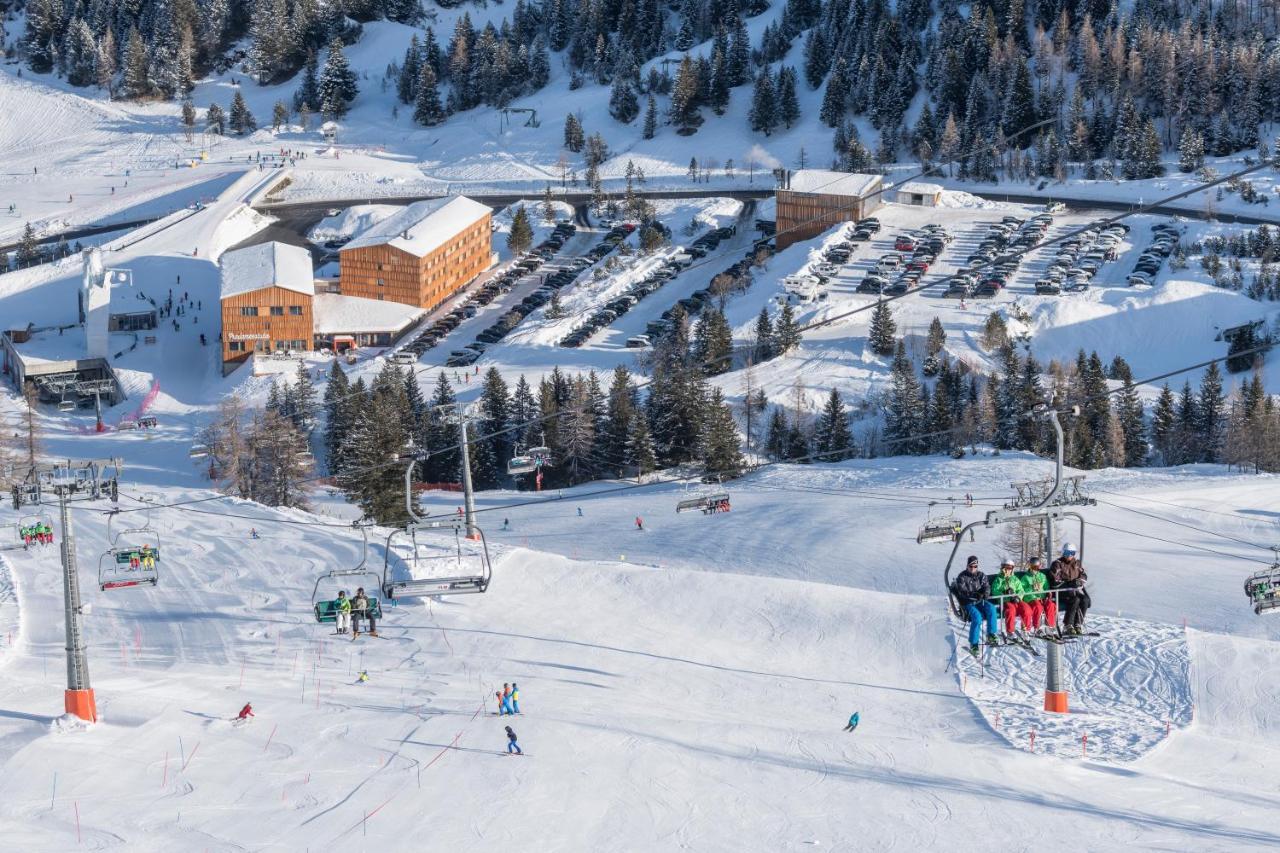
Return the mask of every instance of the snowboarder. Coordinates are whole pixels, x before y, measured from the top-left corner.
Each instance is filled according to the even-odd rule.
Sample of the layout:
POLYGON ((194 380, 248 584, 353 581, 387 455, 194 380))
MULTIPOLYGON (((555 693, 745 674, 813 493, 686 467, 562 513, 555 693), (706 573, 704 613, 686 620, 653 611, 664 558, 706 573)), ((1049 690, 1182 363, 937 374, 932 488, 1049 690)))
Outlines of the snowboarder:
POLYGON ((502 698, 502 707, 504 712, 508 715, 513 715, 514 712, 511 706, 511 689, 509 684, 505 683, 503 685, 502 698))
POLYGON ((352 621, 353 637, 359 635, 359 623, 362 618, 367 619, 369 626, 368 633, 372 636, 378 636, 376 628, 376 618, 364 589, 359 587, 352 601, 352 621))
POLYGON ((247 701, 240 711, 237 717, 237 720, 246 720, 247 718, 255 716, 250 703, 247 701))
POLYGON ((336 633, 341 634, 346 634, 350 630, 351 624, 351 601, 347 598, 344 590, 340 590, 334 604, 336 628, 336 633))
POLYGON ((1022 600, 1027 590, 1021 579, 1014 573, 1015 565, 1011 559, 1006 559, 1001 562, 1000 573, 991 581, 991 593, 997 600, 1005 620, 1006 636, 1014 636, 1017 618, 1021 617, 1024 630, 1031 630, 1031 608, 1022 600))
POLYGON ((518 686, 514 681, 511 686, 512 687, 510 697, 511 701, 511 705, 513 709, 512 713, 517 715, 520 714, 518 701, 519 697, 518 686))
POLYGON ((1026 594, 1023 599, 1031 609, 1031 625, 1048 633, 1057 633, 1057 603, 1047 591, 1049 587, 1049 581, 1043 570, 1041 558, 1033 555, 1028 561, 1028 568, 1021 574, 1026 594))
POLYGON ((860 721, 860 717, 859 712, 855 711, 850 717, 846 726, 842 731, 849 732, 855 731, 860 721))
POLYGON ((643 521, 640 516, 636 516, 635 523, 637 530, 643 530, 643 521))
POLYGON ((1062 556, 1051 565, 1049 575, 1051 589, 1059 590, 1059 601, 1063 611, 1063 621, 1064 633, 1075 635, 1083 634, 1086 611, 1092 604, 1086 588, 1087 575, 1082 565, 1077 558, 1075 546, 1069 542, 1063 545, 1062 556))
POLYGON ((998 619, 996 609, 990 600, 990 585, 987 576, 980 571, 978 556, 972 555, 967 558, 966 569, 952 583, 951 590, 969 622, 969 652, 977 656, 984 620, 986 624, 987 640, 989 644, 998 643, 997 627, 998 619))
POLYGON ((522 750, 517 742, 517 735, 510 726, 506 726, 505 729, 508 739, 507 751, 508 755, 513 753, 523 755, 522 750))

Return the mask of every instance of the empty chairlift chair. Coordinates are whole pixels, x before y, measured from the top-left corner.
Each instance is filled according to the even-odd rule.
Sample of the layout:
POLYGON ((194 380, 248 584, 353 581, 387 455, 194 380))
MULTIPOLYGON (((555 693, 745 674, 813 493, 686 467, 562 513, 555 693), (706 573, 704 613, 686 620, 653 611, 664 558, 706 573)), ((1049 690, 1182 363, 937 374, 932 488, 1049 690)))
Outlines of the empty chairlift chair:
POLYGON ((412 522, 405 528, 411 539, 412 551, 406 562, 410 577, 392 578, 391 549, 387 548, 382 585, 383 594, 388 600, 395 601, 406 598, 478 593, 486 592, 492 577, 491 564, 483 531, 472 525, 479 539, 476 543, 464 541, 465 522, 459 520, 449 520, 412 522), (454 533, 452 546, 420 540, 418 534, 431 530, 454 533))

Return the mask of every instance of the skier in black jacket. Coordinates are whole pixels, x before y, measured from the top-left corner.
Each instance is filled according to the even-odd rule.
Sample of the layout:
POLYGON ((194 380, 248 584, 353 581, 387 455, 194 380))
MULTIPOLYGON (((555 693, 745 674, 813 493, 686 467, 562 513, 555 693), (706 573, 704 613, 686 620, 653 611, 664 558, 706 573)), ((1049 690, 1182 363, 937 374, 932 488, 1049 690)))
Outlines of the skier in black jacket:
POLYGON ((521 749, 517 741, 517 735, 510 726, 506 726, 505 730, 509 740, 507 748, 508 754, 523 754, 521 749))
POLYGON ((996 608, 990 600, 990 586, 988 577, 980 571, 977 556, 968 556, 966 568, 952 583, 951 590, 969 621, 969 650, 971 654, 977 655, 983 620, 986 620, 988 644, 998 642, 997 628, 998 616, 996 608))

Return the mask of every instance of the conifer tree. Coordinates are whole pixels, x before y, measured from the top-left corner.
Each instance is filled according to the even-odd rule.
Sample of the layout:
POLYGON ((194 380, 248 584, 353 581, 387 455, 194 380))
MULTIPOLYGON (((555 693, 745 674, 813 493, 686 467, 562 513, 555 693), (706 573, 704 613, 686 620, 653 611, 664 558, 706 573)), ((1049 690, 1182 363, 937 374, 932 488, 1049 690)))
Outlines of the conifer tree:
POLYGON ((872 352, 878 355, 885 356, 893 355, 895 350, 896 326, 887 302, 879 301, 874 309, 870 323, 868 343, 872 352))
POLYGON ((641 412, 632 418, 632 428, 628 438, 627 451, 627 463, 635 468, 638 477, 642 477, 656 469, 657 465, 656 456, 650 432, 647 418, 641 412))
POLYGON ((777 113, 777 118, 782 125, 789 129, 799 121, 801 114, 796 88, 796 73, 794 68, 785 66, 779 69, 777 99, 778 106, 777 113))
POLYGON ((769 316, 767 307, 762 307, 755 326, 755 343, 752 355, 753 362, 758 363, 766 361, 773 357, 775 346, 773 325, 769 316))
POLYGON ((241 92, 237 89, 231 103, 228 119, 231 130, 239 136, 256 130, 256 121, 248 109, 241 92))
POLYGON ((582 151, 585 144, 585 138, 583 129, 576 115, 572 113, 566 115, 564 133, 564 147, 571 152, 578 153, 582 151))
POLYGON ((1204 165, 1205 150, 1204 139, 1189 122, 1184 126, 1178 147, 1179 157, 1179 170, 1183 172, 1193 172, 1204 165))
POLYGON ((343 467, 347 439, 355 419, 361 394, 354 394, 346 374, 337 359, 332 366, 323 399, 326 417, 324 439, 328 471, 330 475, 336 475, 343 467))
POLYGON ((226 127, 226 121, 225 114, 222 109, 218 104, 214 103, 209 106, 206 112, 206 128, 208 132, 218 135, 224 135, 226 127))
MULTIPOLYGON (((278 132, 284 126, 288 124, 289 116, 289 109, 286 103, 281 100, 277 100, 273 106, 272 121, 272 130, 278 132)), ((185 104, 190 102, 184 102, 184 112, 185 110, 185 104)))
POLYGON ((746 464, 741 453, 737 428, 729 408, 725 402, 720 387, 712 388, 708 403, 708 411, 703 424, 701 443, 703 450, 702 462, 707 472, 726 479, 740 477, 746 464))
POLYGON ((773 79, 767 67, 761 69, 756 79, 749 117, 751 131, 762 132, 768 137, 778 123, 776 95, 773 79))
POLYGON ((916 454, 928 446, 918 436, 924 432, 925 414, 920 385, 916 378, 910 361, 906 356, 904 343, 899 339, 895 346, 891 372, 892 382, 885 414, 885 441, 890 455, 916 454))
POLYGON ((643 128, 642 135, 643 139, 651 139, 655 137, 657 126, 657 110, 656 101, 653 94, 649 93, 648 98, 643 128))
POLYGON ((1117 398, 1114 415, 1123 436, 1123 459, 1125 467, 1136 467, 1142 465, 1147 457, 1148 449, 1143 404, 1130 376, 1123 380, 1121 391, 1117 398))
POLYGON ((520 255, 527 251, 532 244, 533 236, 533 231, 524 205, 519 205, 513 215, 511 229, 507 239, 507 246, 513 255, 520 255))
POLYGON ((32 265, 39 260, 40 254, 35 231, 31 223, 27 222, 24 227, 21 238, 15 253, 15 260, 19 268, 32 265))
POLYGON ((838 390, 833 387, 830 391, 827 402, 819 418, 815 433, 815 450, 820 456, 820 461, 833 462, 849 459, 852 439, 848 423, 848 415, 838 390))
POLYGON ((293 105, 295 110, 301 112, 304 106, 313 113, 320 107, 320 100, 318 76, 318 58, 315 50, 310 48, 304 63, 301 82, 293 97, 293 105))
POLYGON ((775 406, 772 413, 767 431, 767 435, 765 447, 767 453, 774 459, 785 459, 787 455, 789 426, 787 422, 784 410, 781 406, 775 406))
POLYGON ((444 108, 441 102, 435 72, 430 63, 423 63, 420 68, 418 79, 415 88, 415 108, 413 118, 416 123, 426 126, 436 126, 443 122, 445 118, 444 108))
POLYGON ((131 27, 126 40, 122 63, 123 75, 121 93, 125 98, 136 99, 148 96, 151 88, 148 70, 146 48, 141 35, 136 27, 131 27))
POLYGON ((616 120, 624 124, 630 124, 639 115, 639 104, 630 80, 620 75, 615 75, 612 85, 609 108, 610 115, 616 120))
POLYGON ((357 79, 354 71, 350 68, 345 56, 341 39, 336 37, 329 42, 329 54, 319 81, 317 93, 320 101, 319 108, 324 114, 332 119, 337 119, 344 116, 358 93, 357 79))
POLYGON ((1161 391, 1152 414, 1151 438, 1154 449, 1159 458, 1159 464, 1166 465, 1176 464, 1177 454, 1176 444, 1177 440, 1177 418, 1174 395, 1166 381, 1161 391))
POLYGON ((397 78, 397 96, 401 103, 406 104, 414 103, 416 99, 418 82, 421 71, 423 51, 416 34, 411 37, 410 43, 406 50, 397 78))
POLYGON ((687 136, 695 133, 703 121, 698 109, 699 105, 699 87, 698 76, 694 63, 687 53, 683 58, 678 69, 673 89, 669 115, 671 122, 677 129, 678 134, 687 136))
POLYGON ((926 338, 926 356, 922 364, 922 371, 925 376, 933 376, 937 374, 941 365, 939 355, 945 346, 946 338, 946 333, 939 318, 935 316, 931 321, 926 338))
POLYGON ((1202 378, 1197 401, 1197 420, 1195 424, 1196 435, 1200 449, 1199 461, 1214 462, 1219 461, 1219 455, 1224 441, 1226 424, 1222 378, 1216 362, 1210 364, 1202 378))
POLYGON ((794 311, 788 302, 782 306, 774 326, 773 337, 774 353, 779 354, 785 354, 798 346, 801 340, 801 334, 794 318, 794 311))
POLYGON ((457 445, 460 440, 460 430, 449 409, 457 400, 446 374, 442 370, 438 375, 437 381, 426 416, 426 448, 431 454, 425 465, 425 476, 431 482, 456 482, 460 481, 461 459, 457 445))

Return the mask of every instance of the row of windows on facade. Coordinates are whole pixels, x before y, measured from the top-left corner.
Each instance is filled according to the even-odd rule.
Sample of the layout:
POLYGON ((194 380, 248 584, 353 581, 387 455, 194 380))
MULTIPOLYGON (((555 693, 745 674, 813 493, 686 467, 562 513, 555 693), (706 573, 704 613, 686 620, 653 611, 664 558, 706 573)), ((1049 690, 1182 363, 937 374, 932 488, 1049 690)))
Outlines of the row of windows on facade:
POLYGON ((268 341, 261 340, 252 342, 240 341, 228 341, 228 351, 236 353, 247 352, 249 343, 253 344, 253 352, 263 352, 289 350, 302 350, 308 348, 305 340, 294 340, 268 341))
MULTIPOLYGON (((259 308, 253 305, 253 307, 240 307, 240 315, 245 316, 254 317, 259 316, 259 308)), ((304 312, 303 306, 297 305, 287 306, 289 316, 303 316, 304 312)), ((285 316, 285 306, 268 306, 269 312, 269 316, 285 316)))

